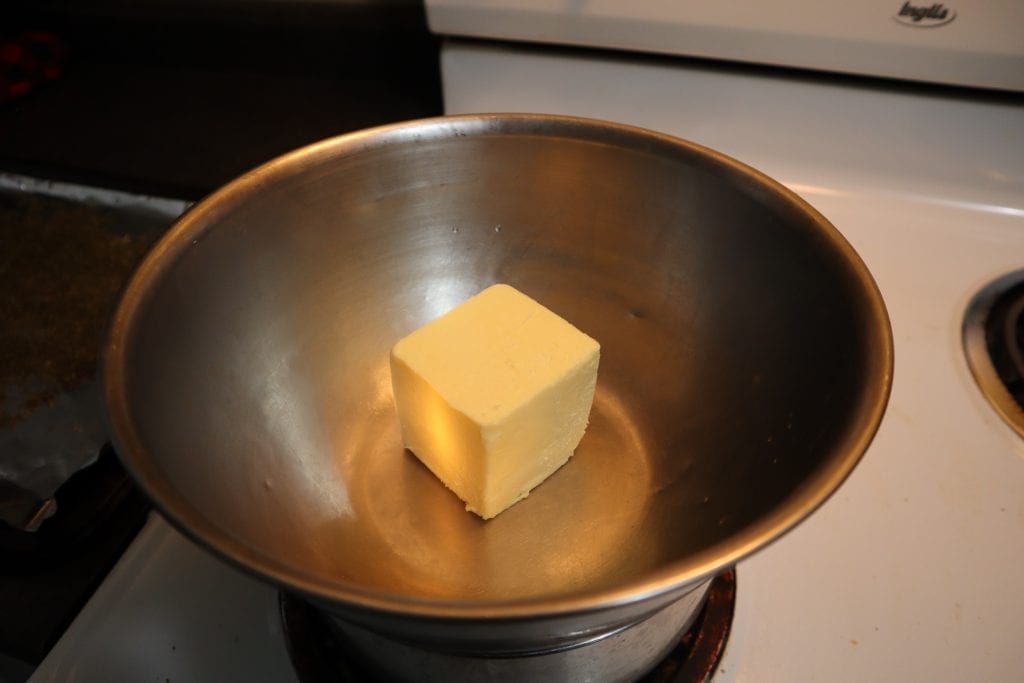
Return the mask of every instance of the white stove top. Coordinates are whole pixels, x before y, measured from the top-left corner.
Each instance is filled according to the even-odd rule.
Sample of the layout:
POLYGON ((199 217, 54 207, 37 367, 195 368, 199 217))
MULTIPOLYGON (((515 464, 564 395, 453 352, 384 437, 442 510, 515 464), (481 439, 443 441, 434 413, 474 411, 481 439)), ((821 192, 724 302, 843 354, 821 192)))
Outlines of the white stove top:
MULTIPOLYGON (((897 362, 891 403, 877 438, 852 476, 829 502, 788 536, 739 565, 735 622, 715 681, 1003 681, 1024 679, 1024 453, 1024 444, 985 402, 970 376, 959 338, 966 303, 988 282, 1024 263, 1024 105, 955 93, 738 71, 686 61, 449 44, 442 57, 447 112, 528 111, 584 115, 654 128, 718 149, 773 176, 796 191, 829 218, 860 253, 878 282, 892 319, 897 362)), ((37 672, 32 681, 294 681, 278 619, 275 592, 206 555, 154 517, 37 672)))

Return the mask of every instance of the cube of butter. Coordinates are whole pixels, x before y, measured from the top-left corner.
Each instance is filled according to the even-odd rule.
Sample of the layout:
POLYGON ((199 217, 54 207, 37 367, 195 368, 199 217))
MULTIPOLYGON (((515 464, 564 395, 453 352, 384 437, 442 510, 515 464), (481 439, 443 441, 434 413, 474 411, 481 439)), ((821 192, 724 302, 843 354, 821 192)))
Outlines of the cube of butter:
POLYGON ((508 285, 492 286, 404 338, 393 347, 390 358, 393 391, 405 445, 477 515, 488 520, 510 507, 568 461, 585 432, 594 395, 600 348, 597 342, 546 308, 508 285))

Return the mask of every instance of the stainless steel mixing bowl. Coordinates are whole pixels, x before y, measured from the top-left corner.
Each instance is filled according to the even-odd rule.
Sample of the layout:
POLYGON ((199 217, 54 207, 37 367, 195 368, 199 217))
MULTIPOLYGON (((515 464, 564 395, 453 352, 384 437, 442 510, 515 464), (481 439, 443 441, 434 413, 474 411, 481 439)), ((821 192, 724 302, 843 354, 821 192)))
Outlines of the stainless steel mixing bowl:
POLYGON ((873 437, 887 401, 893 364, 890 326, 875 283, 851 247, 822 216, 782 186, 731 158, 674 138, 612 123, 549 116, 503 115, 442 118, 374 129, 315 144, 268 163, 218 191, 183 216, 138 269, 116 313, 104 358, 105 395, 115 446, 133 475, 168 519, 192 538, 240 567, 311 599, 331 613, 390 636, 458 652, 520 652, 579 641, 644 617, 702 586, 707 578, 782 535, 822 503, 848 475, 873 437), (394 341, 496 281, 511 284, 563 316, 602 343, 601 371, 589 428, 573 459, 526 499, 487 523, 472 514, 402 447, 390 389, 387 354, 394 341))

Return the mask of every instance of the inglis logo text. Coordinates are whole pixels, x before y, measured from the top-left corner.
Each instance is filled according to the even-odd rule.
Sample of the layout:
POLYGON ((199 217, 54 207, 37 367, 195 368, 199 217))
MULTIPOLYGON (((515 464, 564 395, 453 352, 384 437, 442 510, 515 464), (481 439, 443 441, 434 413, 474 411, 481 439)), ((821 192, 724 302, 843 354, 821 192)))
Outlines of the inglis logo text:
POLYGON ((907 0, 893 19, 905 25, 919 27, 936 27, 950 23, 956 16, 955 12, 938 3, 927 6, 914 6, 907 0))

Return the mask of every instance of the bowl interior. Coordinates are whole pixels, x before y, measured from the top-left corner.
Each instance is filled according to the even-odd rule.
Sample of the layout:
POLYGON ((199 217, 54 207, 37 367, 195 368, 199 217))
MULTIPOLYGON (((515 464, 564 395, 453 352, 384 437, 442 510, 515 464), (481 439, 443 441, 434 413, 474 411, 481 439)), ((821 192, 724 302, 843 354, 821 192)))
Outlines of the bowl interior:
POLYGON ((547 117, 469 117, 422 122, 328 141, 273 162, 228 186, 186 215, 138 271, 118 312, 105 358, 108 406, 118 448, 136 477, 168 516, 212 549, 275 580, 337 600, 381 599, 420 604, 511 603, 655 588, 716 570, 779 535, 818 505, 853 467, 875 430, 888 392, 892 350, 884 310, 872 281, 852 250, 823 219, 779 186, 726 158, 686 143, 621 126, 547 117), (473 515, 402 446, 390 388, 387 351, 404 335, 496 281, 511 284, 561 315, 602 343, 602 362, 590 426, 573 459, 523 501, 487 523, 473 515))

